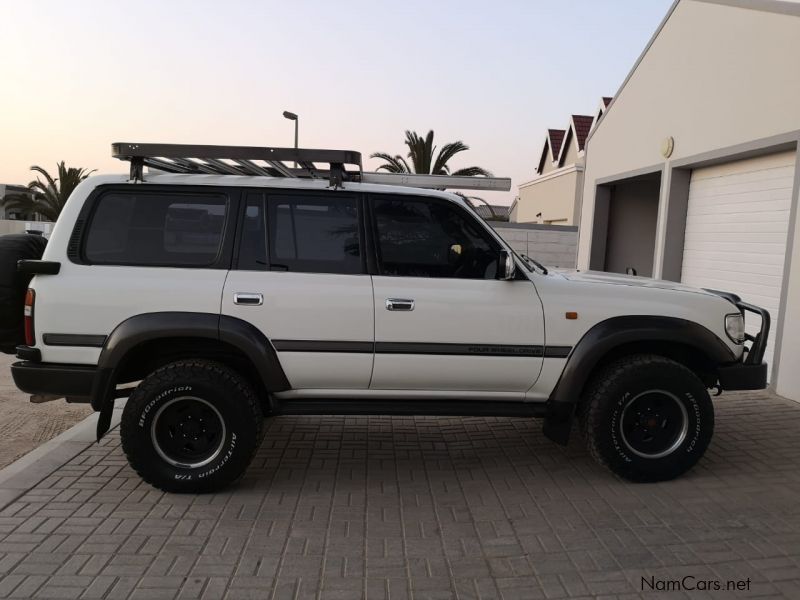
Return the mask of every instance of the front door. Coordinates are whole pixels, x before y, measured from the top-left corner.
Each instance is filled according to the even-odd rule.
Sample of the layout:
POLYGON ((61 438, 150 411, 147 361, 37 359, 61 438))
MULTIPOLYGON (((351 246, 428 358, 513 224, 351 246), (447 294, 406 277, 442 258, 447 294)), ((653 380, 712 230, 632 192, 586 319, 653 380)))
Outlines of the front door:
POLYGON ((397 390, 419 389, 446 392, 462 391, 464 399, 487 393, 505 392, 509 398, 520 398, 538 377, 542 364, 542 347, 544 343, 543 309, 533 284, 526 278, 505 281, 496 279, 501 245, 467 209, 447 200, 429 197, 375 195, 370 200, 378 275, 373 277, 375 312, 375 359, 370 389, 397 390))
POLYGON ((239 233, 238 255, 225 283, 221 313, 242 319, 256 325, 272 342, 292 388, 299 389, 342 388, 349 389, 367 389, 373 362, 374 322, 371 278, 365 271, 364 252, 359 222, 359 198, 342 191, 248 191, 239 233))

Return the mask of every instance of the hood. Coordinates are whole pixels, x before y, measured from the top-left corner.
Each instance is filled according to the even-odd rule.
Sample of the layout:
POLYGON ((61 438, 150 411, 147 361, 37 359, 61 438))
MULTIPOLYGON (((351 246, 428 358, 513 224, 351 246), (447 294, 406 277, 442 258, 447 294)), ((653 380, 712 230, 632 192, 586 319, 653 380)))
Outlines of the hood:
POLYGON ((695 293, 714 296, 714 294, 705 290, 675 282, 644 277, 595 271, 583 271, 572 270, 568 271, 558 271, 560 275, 571 281, 590 283, 598 283, 603 284, 662 289, 695 293))

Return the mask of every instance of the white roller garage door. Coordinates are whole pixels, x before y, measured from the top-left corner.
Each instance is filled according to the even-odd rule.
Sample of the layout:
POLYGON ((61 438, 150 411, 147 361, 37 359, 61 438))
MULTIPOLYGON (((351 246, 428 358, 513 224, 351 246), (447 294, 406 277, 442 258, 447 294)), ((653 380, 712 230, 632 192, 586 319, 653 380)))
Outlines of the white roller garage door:
MULTIPOLYGON (((795 151, 772 155, 732 162, 694 170, 691 176, 682 271, 682 281, 690 285, 734 292, 744 300, 768 309, 773 321, 765 359, 771 366, 782 284, 795 161, 795 151)), ((748 314, 750 320, 747 330, 754 333, 758 330, 757 319, 748 314)))

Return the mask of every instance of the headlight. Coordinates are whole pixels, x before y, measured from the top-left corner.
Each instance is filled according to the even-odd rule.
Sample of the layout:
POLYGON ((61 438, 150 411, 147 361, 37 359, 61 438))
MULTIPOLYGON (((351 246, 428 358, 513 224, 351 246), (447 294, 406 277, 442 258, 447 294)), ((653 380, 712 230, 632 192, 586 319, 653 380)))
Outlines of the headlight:
POLYGON ((725 316, 725 328, 728 336, 735 344, 743 344, 745 337, 745 329, 744 318, 741 313, 733 313, 725 316))

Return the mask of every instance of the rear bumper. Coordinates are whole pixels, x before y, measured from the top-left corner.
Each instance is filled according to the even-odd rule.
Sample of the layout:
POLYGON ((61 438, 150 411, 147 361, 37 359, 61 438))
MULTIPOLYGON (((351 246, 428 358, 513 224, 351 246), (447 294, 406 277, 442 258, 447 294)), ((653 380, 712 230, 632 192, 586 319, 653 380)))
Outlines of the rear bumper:
POLYGON ((97 370, 94 366, 30 362, 26 360, 12 364, 11 369, 12 376, 17 387, 24 392, 31 394, 51 395, 87 399, 91 396, 97 370))

